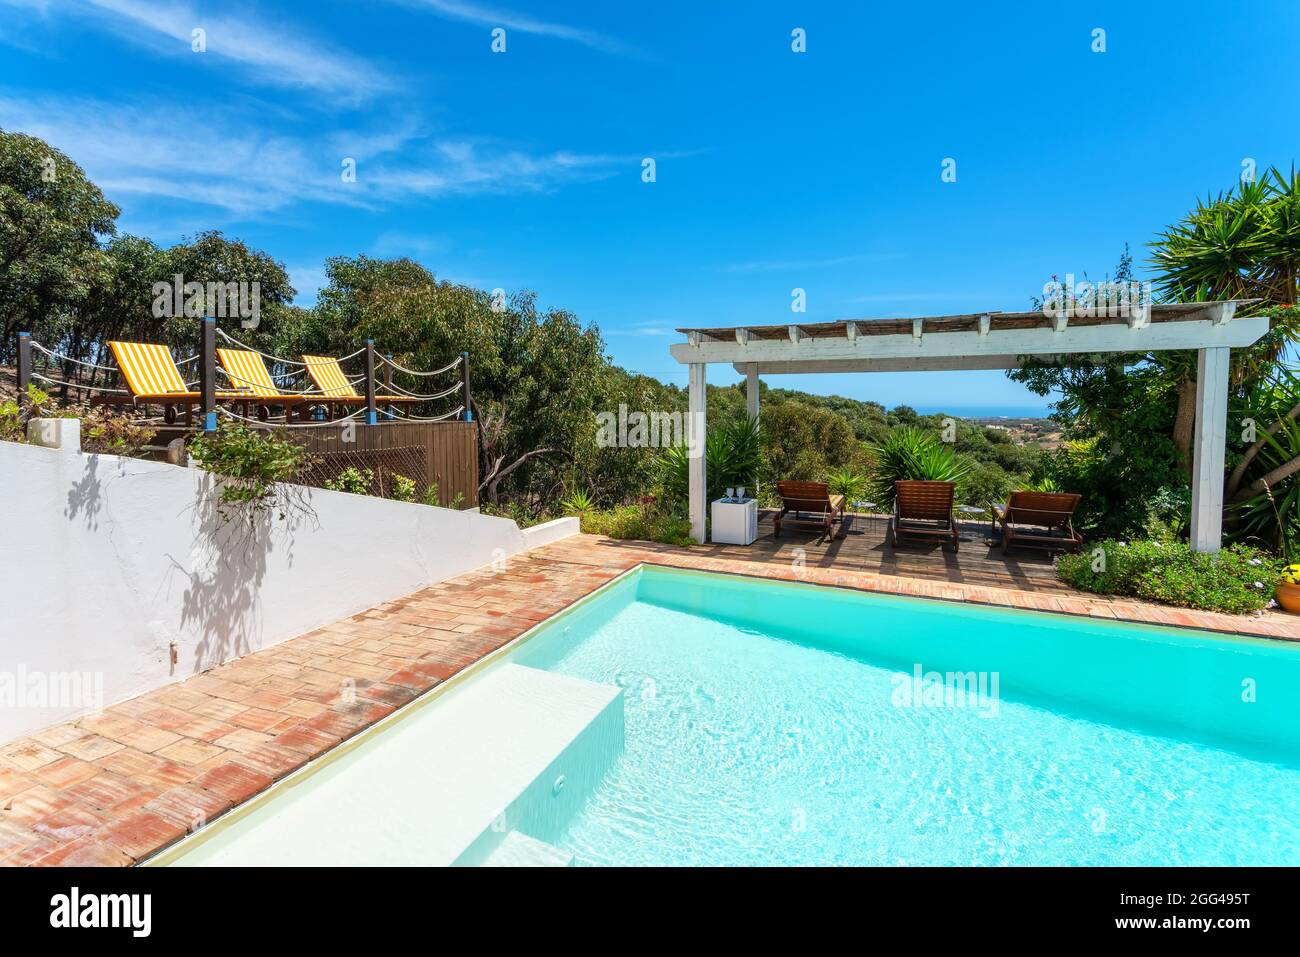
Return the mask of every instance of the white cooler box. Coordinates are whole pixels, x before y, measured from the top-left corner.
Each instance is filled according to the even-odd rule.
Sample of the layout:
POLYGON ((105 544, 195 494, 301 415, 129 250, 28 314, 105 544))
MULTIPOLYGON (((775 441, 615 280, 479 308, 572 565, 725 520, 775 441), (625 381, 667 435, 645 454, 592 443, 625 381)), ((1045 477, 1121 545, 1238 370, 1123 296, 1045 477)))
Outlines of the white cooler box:
POLYGON ((758 515, 758 504, 756 499, 751 498, 739 501, 722 499, 711 502, 711 540, 715 543, 745 545, 751 544, 757 537, 758 515))

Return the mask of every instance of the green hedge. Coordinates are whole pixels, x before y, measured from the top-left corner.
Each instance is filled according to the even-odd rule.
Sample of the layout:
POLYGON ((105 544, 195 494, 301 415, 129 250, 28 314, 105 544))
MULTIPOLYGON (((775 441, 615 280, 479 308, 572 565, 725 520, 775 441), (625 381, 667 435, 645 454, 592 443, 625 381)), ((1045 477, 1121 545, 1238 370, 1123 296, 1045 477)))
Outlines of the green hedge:
POLYGON ((690 535, 690 520, 636 505, 628 505, 605 510, 583 512, 580 516, 581 532, 588 534, 597 534, 620 540, 626 539, 659 542, 682 546, 695 544, 690 535))
POLYGON ((1271 601, 1284 562, 1258 550, 1240 545, 1229 546, 1214 555, 1191 551, 1185 542, 1125 541, 1106 540, 1075 555, 1062 555, 1057 562, 1057 576, 1065 583, 1087 592, 1139 598, 1180 607, 1239 614, 1261 610, 1271 601), (1104 563, 1100 560, 1099 549, 1104 553, 1104 563))

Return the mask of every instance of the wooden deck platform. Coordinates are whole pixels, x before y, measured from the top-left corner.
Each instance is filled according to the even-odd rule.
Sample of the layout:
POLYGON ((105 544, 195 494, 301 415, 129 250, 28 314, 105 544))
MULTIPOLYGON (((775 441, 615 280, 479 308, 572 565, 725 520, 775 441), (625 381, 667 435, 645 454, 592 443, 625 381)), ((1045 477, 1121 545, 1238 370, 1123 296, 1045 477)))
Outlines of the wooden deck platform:
POLYGON ((956 553, 935 543, 918 540, 902 542, 896 550, 887 543, 888 517, 883 515, 847 514, 844 538, 828 538, 812 528, 786 524, 779 539, 773 535, 772 510, 759 514, 759 538, 750 546, 708 544, 694 550, 700 554, 735 561, 792 563, 801 559, 807 567, 847 570, 1035 592, 1062 592, 1071 590, 1057 579, 1051 555, 1033 549, 1015 549, 1005 556, 1000 546, 989 543, 990 522, 961 522, 961 543, 956 553))

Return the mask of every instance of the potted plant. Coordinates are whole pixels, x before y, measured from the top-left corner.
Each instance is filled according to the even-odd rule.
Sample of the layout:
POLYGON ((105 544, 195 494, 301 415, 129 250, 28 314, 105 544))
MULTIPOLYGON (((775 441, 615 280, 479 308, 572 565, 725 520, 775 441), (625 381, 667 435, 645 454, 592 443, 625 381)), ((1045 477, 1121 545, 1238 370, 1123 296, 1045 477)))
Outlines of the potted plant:
POLYGON ((1287 611, 1300 613, 1300 564, 1290 564, 1282 570, 1275 594, 1278 604, 1287 611))

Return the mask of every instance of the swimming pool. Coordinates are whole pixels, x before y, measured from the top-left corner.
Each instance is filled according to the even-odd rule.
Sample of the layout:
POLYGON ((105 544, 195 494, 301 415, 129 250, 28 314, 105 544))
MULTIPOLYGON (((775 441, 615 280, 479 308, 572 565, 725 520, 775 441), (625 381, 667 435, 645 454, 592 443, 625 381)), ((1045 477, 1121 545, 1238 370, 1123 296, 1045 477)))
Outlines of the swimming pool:
POLYGON ((224 828, 205 829, 168 857, 176 863, 507 863, 523 859, 584 865, 949 864, 1231 865, 1300 863, 1300 824, 1294 812, 1300 777, 1300 648, 1286 643, 864 593, 819 586, 642 566, 529 633, 440 698, 434 694, 288 784, 224 828))
POLYGON ((512 657, 517 663, 624 688, 625 750, 555 842, 582 864, 1055 864, 1129 865, 1300 864, 1300 822, 1294 812, 1300 788, 1300 648, 1276 642, 860 593, 822 587, 648 568, 556 627, 521 645, 512 657))

